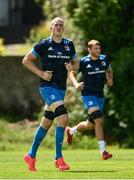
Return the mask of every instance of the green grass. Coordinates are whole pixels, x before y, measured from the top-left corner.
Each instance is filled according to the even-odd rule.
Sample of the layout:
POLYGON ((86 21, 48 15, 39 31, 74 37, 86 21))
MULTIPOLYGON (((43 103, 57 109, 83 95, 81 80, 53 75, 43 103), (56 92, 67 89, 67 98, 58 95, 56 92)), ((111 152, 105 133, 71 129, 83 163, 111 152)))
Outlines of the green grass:
POLYGON ((134 177, 134 150, 112 149, 113 157, 113 159, 105 161, 101 160, 100 161, 99 151, 97 150, 64 150, 64 157, 71 167, 69 171, 65 172, 61 172, 57 170, 54 166, 54 162, 53 161, 55 152, 52 150, 48 150, 41 147, 41 149, 39 149, 38 156, 37 167, 38 171, 33 173, 29 172, 28 171, 26 165, 23 161, 22 159, 25 152, 23 151, 1 151, 0 154, 0 178, 3 179, 133 179, 134 177))

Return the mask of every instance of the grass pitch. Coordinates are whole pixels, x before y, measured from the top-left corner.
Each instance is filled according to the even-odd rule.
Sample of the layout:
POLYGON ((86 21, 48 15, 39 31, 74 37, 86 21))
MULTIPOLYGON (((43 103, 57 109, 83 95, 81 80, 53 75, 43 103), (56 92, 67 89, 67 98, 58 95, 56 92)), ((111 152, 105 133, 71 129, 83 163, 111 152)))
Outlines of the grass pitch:
POLYGON ((48 150, 41 148, 38 153, 37 160, 37 167, 38 171, 33 173, 29 172, 26 165, 23 160, 23 155, 26 153, 23 151, 1 151, 0 154, 0 179, 134 179, 134 150, 112 149, 111 151, 113 154, 113 158, 109 160, 105 161, 100 159, 100 157, 99 150, 69 150, 63 151, 65 159, 71 167, 69 171, 63 172, 62 172, 58 170, 54 167, 54 156, 55 152, 52 150, 48 150))

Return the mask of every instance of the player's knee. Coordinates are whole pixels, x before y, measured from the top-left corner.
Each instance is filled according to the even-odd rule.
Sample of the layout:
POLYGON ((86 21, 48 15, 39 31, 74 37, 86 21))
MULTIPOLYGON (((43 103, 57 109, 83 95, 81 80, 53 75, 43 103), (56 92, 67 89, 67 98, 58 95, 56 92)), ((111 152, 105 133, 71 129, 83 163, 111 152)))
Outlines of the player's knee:
POLYGON ((55 114, 51 111, 45 111, 44 117, 47 119, 52 120, 54 120, 55 116, 55 114))
POLYGON ((88 114, 88 121, 94 124, 95 124, 95 120, 99 118, 102 118, 103 117, 103 113, 99 110, 97 110, 95 111, 90 114, 88 114))
POLYGON ((48 119, 45 117, 43 117, 41 123, 40 124, 44 129, 48 130, 51 126, 53 124, 53 120, 48 119))
POLYGON ((88 119, 87 124, 87 130, 94 130, 95 128, 95 124, 90 122, 88 119))
POLYGON ((67 114, 67 111, 63 104, 59 106, 55 109, 54 115, 55 113, 55 117, 56 117, 67 114))

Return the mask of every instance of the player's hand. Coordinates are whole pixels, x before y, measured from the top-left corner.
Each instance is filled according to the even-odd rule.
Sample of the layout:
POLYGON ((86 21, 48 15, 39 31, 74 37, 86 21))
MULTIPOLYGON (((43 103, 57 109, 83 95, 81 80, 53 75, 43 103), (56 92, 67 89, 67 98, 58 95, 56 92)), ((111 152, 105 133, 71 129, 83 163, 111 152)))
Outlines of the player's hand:
POLYGON ((42 78, 47 81, 50 81, 52 77, 53 73, 53 71, 43 71, 42 78))
POLYGON ((73 71, 73 67, 71 63, 67 63, 66 61, 65 66, 68 72, 73 71))
POLYGON ((77 83, 75 86, 75 87, 77 90, 81 90, 84 89, 84 82, 79 82, 81 83, 77 83))

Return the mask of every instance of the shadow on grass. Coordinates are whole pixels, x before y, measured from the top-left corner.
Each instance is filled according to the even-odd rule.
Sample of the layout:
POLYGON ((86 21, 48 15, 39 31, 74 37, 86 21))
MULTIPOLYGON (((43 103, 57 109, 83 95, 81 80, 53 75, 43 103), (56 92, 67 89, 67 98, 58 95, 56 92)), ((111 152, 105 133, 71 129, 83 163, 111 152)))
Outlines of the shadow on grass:
POLYGON ((113 173, 111 172, 115 173, 113 172, 119 172, 114 170, 108 171, 104 170, 106 171, 102 170, 103 171, 99 170, 90 170, 92 171, 89 170, 85 171, 87 170, 82 171, 80 170, 77 170, 73 171, 67 171, 65 172, 72 173, 102 173, 106 172, 113 173))
MULTIPOLYGON (((72 173, 112 173, 119 172, 116 170, 64 170, 66 171, 58 170, 59 171, 55 170, 58 172, 72 173)), ((47 172, 53 172, 51 170, 47 170, 47 172)), ((44 170, 41 171, 44 172, 44 170)), ((46 172, 46 171, 45 170, 45 172, 46 172)))

